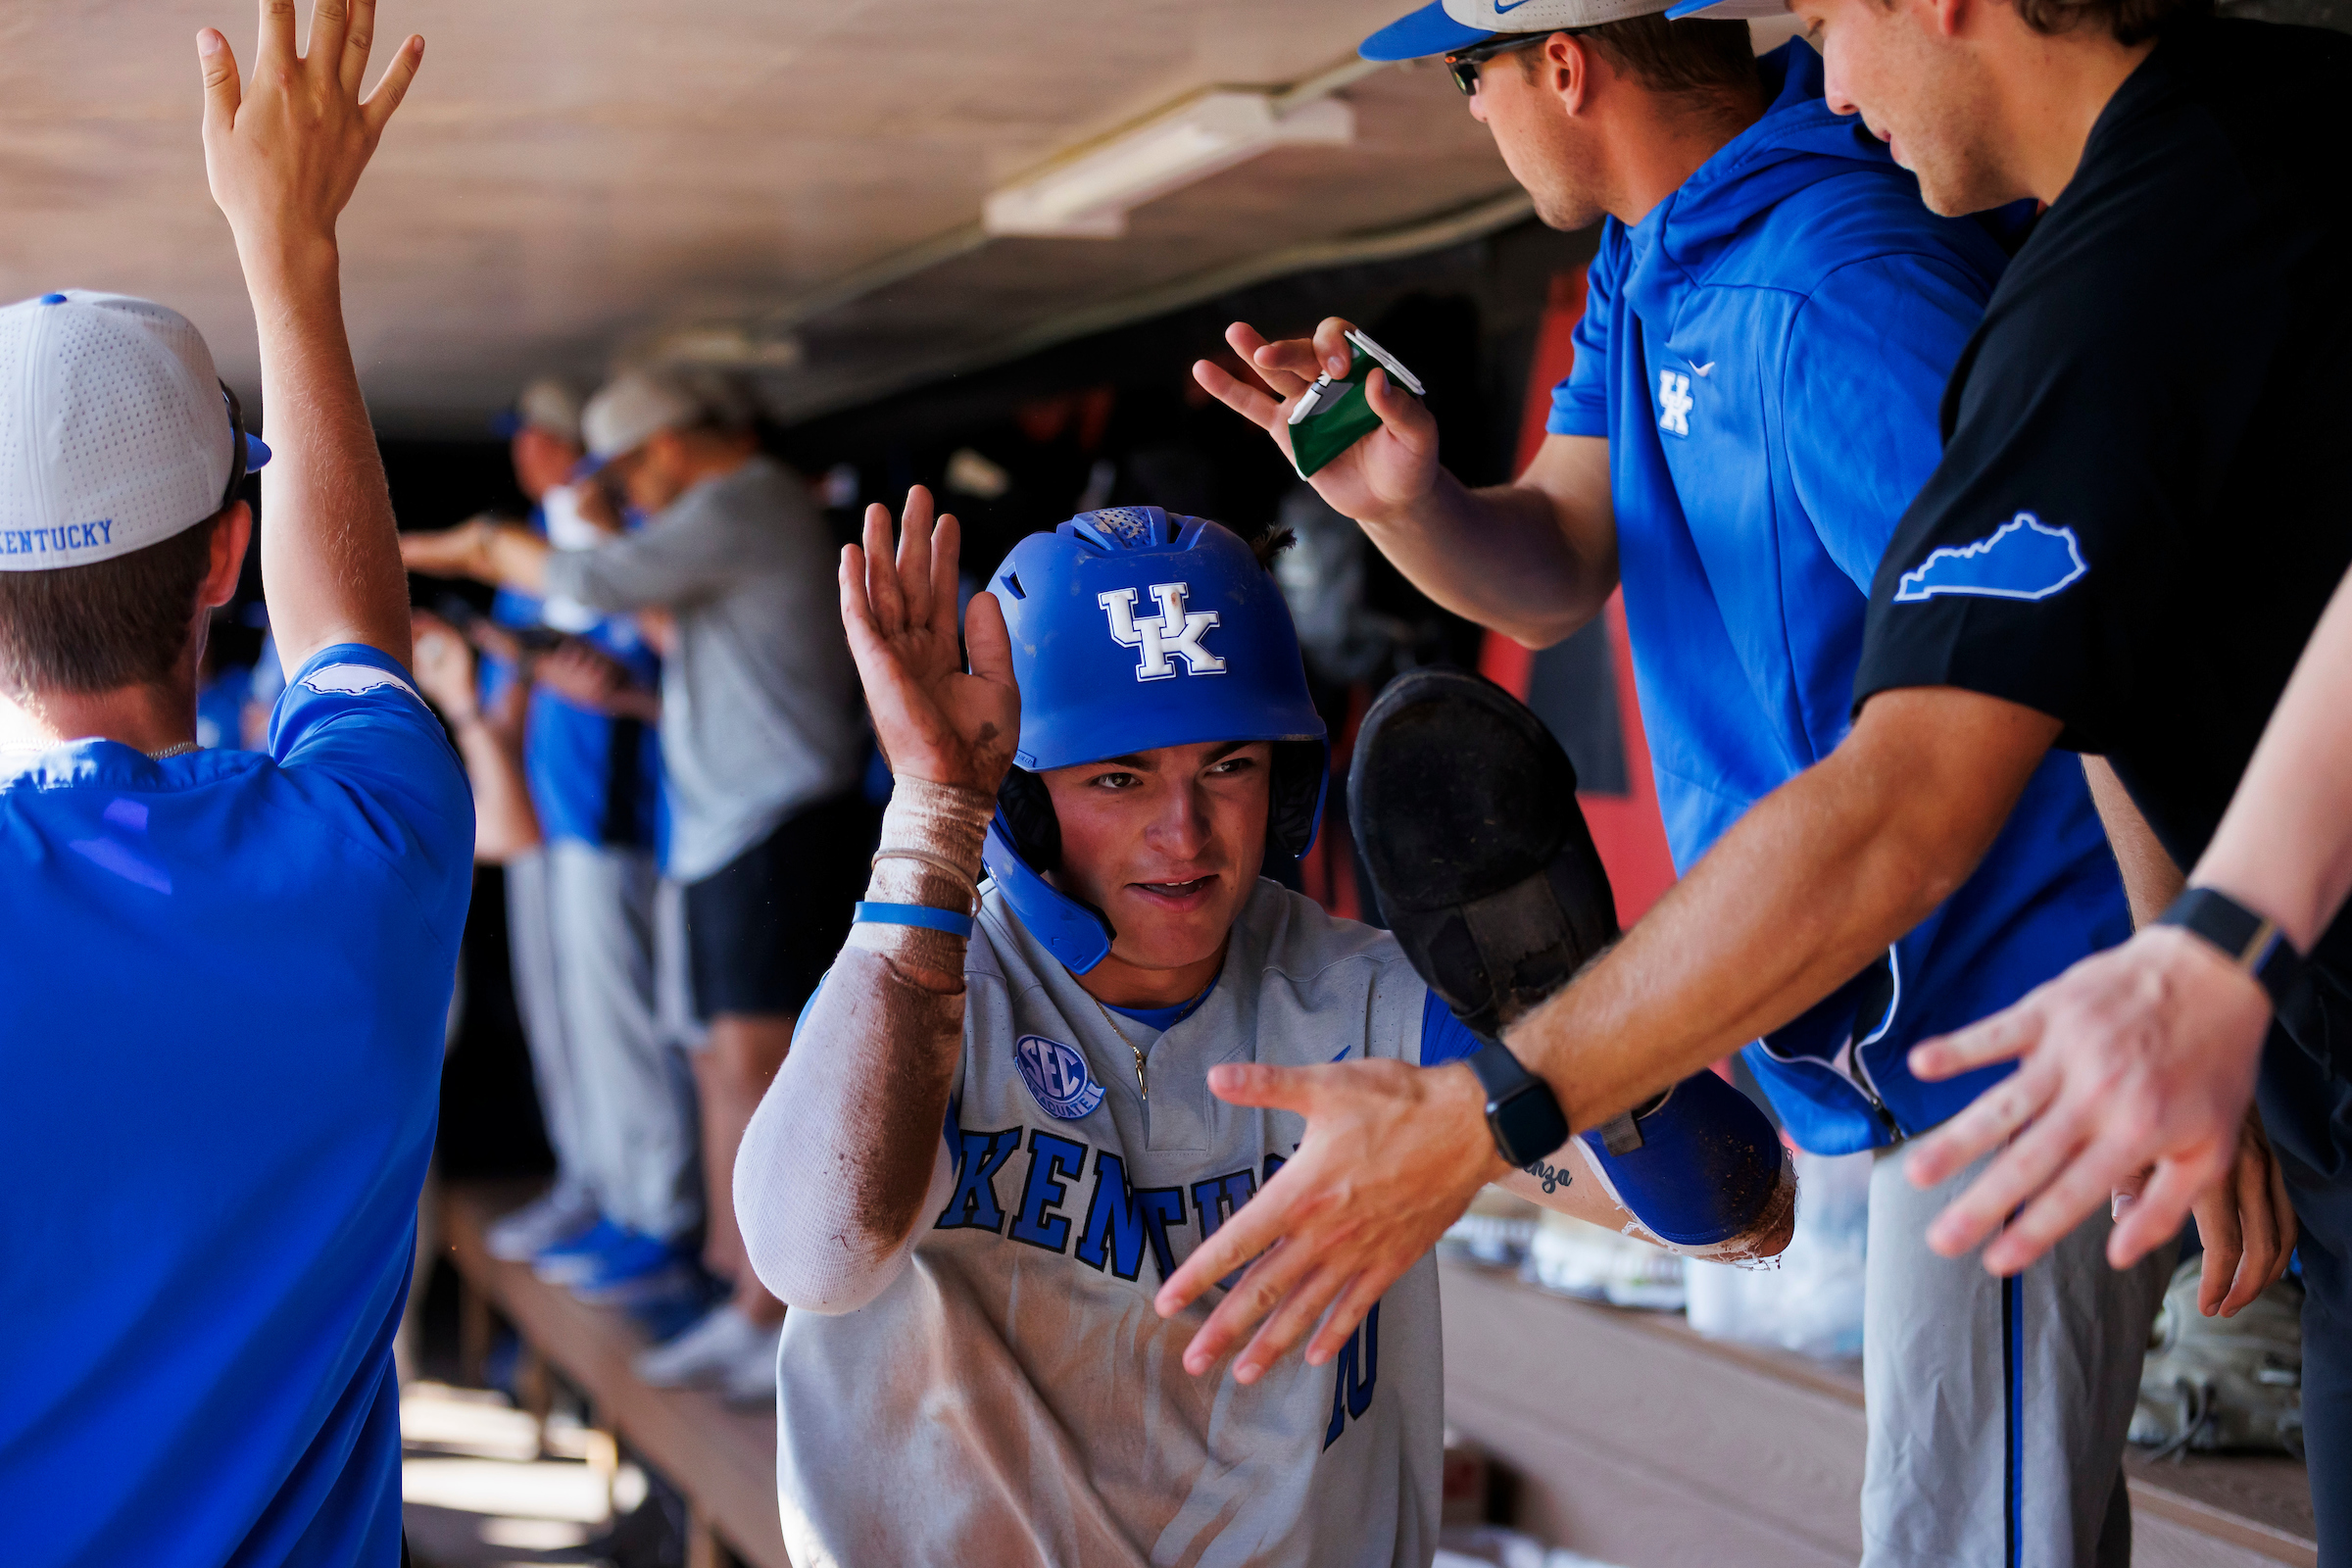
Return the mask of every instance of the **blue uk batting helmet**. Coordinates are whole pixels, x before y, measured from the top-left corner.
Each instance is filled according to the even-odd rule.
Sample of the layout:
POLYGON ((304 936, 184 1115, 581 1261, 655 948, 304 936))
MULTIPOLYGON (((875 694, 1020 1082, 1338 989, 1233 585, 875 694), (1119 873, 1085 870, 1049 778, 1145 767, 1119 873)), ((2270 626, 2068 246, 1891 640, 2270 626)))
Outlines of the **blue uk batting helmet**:
POLYGON ((1019 542, 989 583, 1004 612, 1021 700, 1020 742, 983 851, 986 867, 1029 931, 1072 971, 1086 973, 1107 956, 1114 934, 1102 913, 1052 887, 1042 875, 1059 862, 1059 831, 1039 772, 1165 747, 1228 741, 1276 742, 1268 846, 1298 857, 1313 844, 1328 774, 1327 730, 1310 698, 1295 626, 1277 586, 1246 541, 1218 523, 1145 506, 1091 512, 1019 542))

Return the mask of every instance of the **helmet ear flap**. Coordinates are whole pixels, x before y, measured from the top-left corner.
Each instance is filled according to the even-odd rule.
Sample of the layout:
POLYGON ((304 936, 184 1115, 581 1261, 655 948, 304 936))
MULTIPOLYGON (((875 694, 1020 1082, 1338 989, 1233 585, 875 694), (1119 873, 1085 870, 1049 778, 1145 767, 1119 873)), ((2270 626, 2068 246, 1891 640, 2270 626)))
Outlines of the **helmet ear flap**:
POLYGON ((999 804, 1015 851, 1040 874, 1059 869, 1062 857, 1061 835, 1049 789, 1040 775, 1016 765, 1009 768, 999 790, 999 804))
POLYGON ((1270 848, 1278 849, 1294 858, 1301 858, 1312 845, 1318 829, 1328 771, 1328 745, 1321 740, 1305 741, 1276 741, 1273 746, 1267 839, 1270 848))

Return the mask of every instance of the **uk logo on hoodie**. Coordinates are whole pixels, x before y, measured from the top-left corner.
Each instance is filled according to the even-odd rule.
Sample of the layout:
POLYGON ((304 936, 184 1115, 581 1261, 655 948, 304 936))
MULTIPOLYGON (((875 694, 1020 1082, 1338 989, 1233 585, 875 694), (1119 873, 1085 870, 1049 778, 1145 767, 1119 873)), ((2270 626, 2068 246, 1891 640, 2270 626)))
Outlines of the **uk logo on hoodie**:
POLYGON ((1690 393, 1690 375, 1666 368, 1659 372, 1658 397, 1661 412, 1657 426, 1667 433, 1686 438, 1690 435, 1689 417, 1694 401, 1690 393))

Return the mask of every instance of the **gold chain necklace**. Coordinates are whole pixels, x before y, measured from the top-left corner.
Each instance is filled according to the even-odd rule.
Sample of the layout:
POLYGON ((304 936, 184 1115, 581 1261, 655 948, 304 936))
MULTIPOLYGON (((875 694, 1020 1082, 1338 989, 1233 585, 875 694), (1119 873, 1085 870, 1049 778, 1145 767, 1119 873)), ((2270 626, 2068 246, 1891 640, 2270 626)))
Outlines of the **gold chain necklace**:
POLYGON ((1117 1024, 1114 1017, 1106 1006, 1090 993, 1089 998, 1097 1006, 1099 1011, 1115 1036, 1128 1046, 1134 1057, 1139 1089, 1139 1098, 1148 1102, 1148 1088, 1146 1078, 1146 1063, 1144 1054, 1117 1024))

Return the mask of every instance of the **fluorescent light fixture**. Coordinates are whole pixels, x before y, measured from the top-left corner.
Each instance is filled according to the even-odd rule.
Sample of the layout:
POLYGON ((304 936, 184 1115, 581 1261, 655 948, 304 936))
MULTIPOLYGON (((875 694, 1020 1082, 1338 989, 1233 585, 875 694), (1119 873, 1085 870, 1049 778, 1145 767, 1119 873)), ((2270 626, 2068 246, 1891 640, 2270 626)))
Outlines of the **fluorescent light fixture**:
POLYGON ((984 207, 983 225, 991 235, 1116 238, 1125 232, 1127 213, 1149 201, 1281 145, 1347 145, 1353 137, 1353 112, 1340 99, 1322 98, 1281 115, 1270 92, 1210 90, 1117 134, 1076 152, 990 195, 984 207))
POLYGON ((738 324, 715 323, 682 327, 665 333, 653 344, 648 357, 666 365, 726 369, 761 370, 788 369, 801 365, 805 348, 796 335, 769 336, 738 324))

